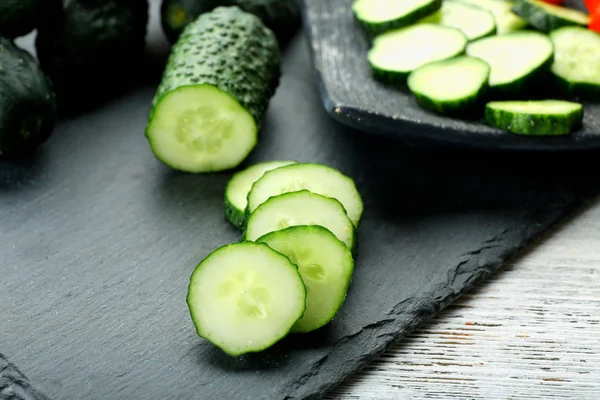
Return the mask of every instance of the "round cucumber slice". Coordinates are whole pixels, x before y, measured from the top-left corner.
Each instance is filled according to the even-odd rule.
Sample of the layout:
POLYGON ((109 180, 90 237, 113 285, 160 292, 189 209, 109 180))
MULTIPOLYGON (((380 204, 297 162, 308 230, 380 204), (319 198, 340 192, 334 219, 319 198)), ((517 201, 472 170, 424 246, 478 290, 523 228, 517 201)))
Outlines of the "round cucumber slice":
POLYGON ((354 250, 356 244, 355 229, 344 208, 340 202, 333 198, 325 197, 307 190, 302 190, 295 192, 290 192, 277 196, 271 197, 257 208, 249 217, 243 238, 244 240, 253 241, 270 232, 281 230, 291 226, 304 225, 317 225, 325 227, 329 230, 350 249, 354 250))
POLYGON ((290 332, 303 333, 313 331, 324 326, 332 320, 343 304, 351 281, 354 268, 354 260, 348 247, 327 229, 321 226, 294 226, 278 231, 269 233, 256 240, 265 244, 288 257, 292 263, 296 264, 307 290, 306 310, 302 318, 296 322, 290 332))
POLYGON ((247 213, 251 213, 272 196, 276 196, 283 193, 293 192, 305 189, 317 194, 338 200, 344 207, 354 226, 358 227, 364 209, 362 199, 353 180, 336 169, 320 164, 298 163, 268 171, 258 180, 254 184, 248 195, 248 204, 247 213))
POLYGON ((255 164, 233 175, 228 184, 225 193, 225 213, 226 219, 236 227, 242 229, 246 219, 245 211, 247 207, 247 197, 254 183, 268 171, 284 166, 296 163, 295 161, 270 161, 255 164))
POLYGON ((230 95, 214 86, 207 84, 193 86, 185 86, 172 91, 160 99, 153 112, 146 133, 153 152, 157 158, 172 168, 192 173, 213 172, 234 168, 244 160, 257 144, 258 128, 251 114, 245 109, 230 95))
POLYGON ((433 23, 445 26, 456 28, 462 31, 470 42, 471 41, 484 37, 496 34, 496 22, 493 14, 485 9, 476 7, 453 0, 444 1, 440 10, 420 21, 422 23, 433 23))
POLYGON ((442 2, 441 0, 356 0, 352 6, 352 10, 356 18, 367 32, 378 33, 388 30, 407 26, 416 22, 420 19, 440 9, 442 2))
POLYGON ((306 289, 297 268, 288 258, 264 244, 244 242, 224 246, 214 251, 199 264, 192 274, 188 290, 187 301, 193 322, 199 335, 220 348, 226 353, 233 356, 265 350, 287 335, 292 327, 302 316, 306 307, 306 289))

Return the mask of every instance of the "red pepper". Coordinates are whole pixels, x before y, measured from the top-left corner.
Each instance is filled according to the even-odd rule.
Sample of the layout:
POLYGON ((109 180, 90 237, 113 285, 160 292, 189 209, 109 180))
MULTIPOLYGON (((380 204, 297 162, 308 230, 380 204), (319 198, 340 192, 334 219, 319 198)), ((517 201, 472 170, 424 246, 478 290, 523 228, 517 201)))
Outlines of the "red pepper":
POLYGON ((600 4, 600 0, 585 0, 585 5, 589 12, 591 14, 595 13, 595 11, 599 9, 600 4))
POLYGON ((600 8, 596 8, 595 12, 590 14, 590 21, 588 27, 591 30, 600 33, 600 8))

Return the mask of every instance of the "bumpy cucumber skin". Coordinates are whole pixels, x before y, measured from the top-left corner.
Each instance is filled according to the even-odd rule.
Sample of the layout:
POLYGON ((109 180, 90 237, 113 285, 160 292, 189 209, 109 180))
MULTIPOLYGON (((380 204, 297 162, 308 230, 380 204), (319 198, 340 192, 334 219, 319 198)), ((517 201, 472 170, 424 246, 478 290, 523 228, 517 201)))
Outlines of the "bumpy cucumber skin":
POLYGON ((161 7, 161 23, 166 36, 171 43, 175 43, 181 34, 184 28, 202 14, 209 12, 220 6, 238 6, 244 11, 251 13, 259 17, 267 27, 273 31, 280 42, 286 41, 296 32, 300 25, 300 6, 298 0, 163 0, 161 7))
MULTIPOLYGON (((303 281, 295 265, 285 256, 280 253, 276 252, 267 245, 263 243, 249 242, 240 241, 235 243, 224 245, 216 249, 197 265, 192 274, 188 288, 188 292, 186 298, 186 302, 188 306, 194 326, 199 337, 207 340, 222 350, 226 354, 232 357, 237 357, 244 354, 257 353, 264 351, 289 334, 293 325, 290 328, 287 332, 282 332, 279 338, 274 339, 274 341, 271 346, 266 346, 264 348, 241 352, 234 352, 227 348, 219 346, 218 344, 211 340, 210 335, 205 334, 201 325, 193 316, 193 303, 192 284, 194 279, 194 275, 201 269, 204 263, 211 259, 209 258, 221 251, 225 251, 229 248, 244 245, 248 245, 263 246, 273 252, 275 256, 280 256, 288 262, 290 267, 297 273, 301 281, 303 281)), ((300 314, 298 319, 302 318, 305 308, 304 308, 300 314)), ((304 288, 304 295, 306 298, 306 289, 303 283, 302 285, 304 288)))
POLYGON ((232 96, 245 109, 251 114, 259 127, 270 101, 278 86, 281 74, 280 63, 280 54, 277 40, 272 32, 263 24, 259 18, 236 7, 217 7, 212 12, 204 14, 186 27, 176 44, 172 48, 161 82, 156 91, 149 116, 149 123, 154 118, 154 114, 162 99, 169 93, 182 87, 206 84, 211 85, 232 96))
POLYGON ((2 0, 0 3, 0 35, 4 36, 11 39, 27 35, 38 27, 45 18, 53 18, 61 7, 61 0, 2 0))
POLYGON ((436 0, 431 3, 427 4, 419 9, 414 11, 416 13, 391 20, 380 22, 372 22, 361 19, 357 12, 353 11, 355 18, 366 32, 371 35, 376 35, 387 31, 409 26, 441 9, 442 4, 442 0, 436 0))
POLYGON ((143 57, 149 13, 148 0, 72 0, 67 2, 56 18, 48 18, 39 29, 36 39, 36 51, 41 67, 53 82, 56 90, 60 114, 72 114, 86 111, 91 108, 132 86, 143 67, 143 57))
POLYGON ((571 20, 566 19, 556 15, 553 15, 542 9, 535 4, 527 0, 518 0, 513 7, 512 10, 515 14, 529 22, 529 25, 542 32, 548 33, 561 27, 568 26, 585 26, 571 20))
POLYGON ((492 103, 487 103, 485 111, 485 122, 489 125, 518 135, 541 136, 551 136, 568 135, 581 126, 583 117, 583 107, 567 116, 538 115, 520 114, 508 111, 495 109, 492 103))
POLYGON ((57 116, 56 99, 51 82, 40 69, 36 59, 28 52, 20 48, 7 38, 0 37, 0 158, 11 159, 18 159, 28 155, 49 138, 53 131, 57 116))

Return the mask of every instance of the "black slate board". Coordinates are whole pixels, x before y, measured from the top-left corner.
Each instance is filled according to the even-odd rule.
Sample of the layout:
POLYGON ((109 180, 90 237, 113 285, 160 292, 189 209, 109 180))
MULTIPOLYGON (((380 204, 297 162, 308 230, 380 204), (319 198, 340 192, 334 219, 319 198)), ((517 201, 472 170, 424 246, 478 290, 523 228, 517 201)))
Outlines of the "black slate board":
MULTIPOLYGON (((232 360, 196 336, 185 302, 188 280, 195 265, 214 248, 239 239, 239 234, 225 222, 222 209, 223 191, 232 172, 200 176, 174 173, 153 158, 143 134, 148 108, 156 85, 154 81, 88 115, 62 121, 52 138, 34 159, 20 165, 0 163, 0 351, 29 377, 34 386, 52 399, 280 399, 317 398, 431 316, 499 266, 504 259, 538 236, 580 201, 582 187, 600 187, 592 173, 599 153, 541 155, 411 149, 396 142, 355 131, 333 121, 321 108, 305 39, 298 35, 285 50, 283 82, 269 110, 261 144, 248 162, 278 158, 327 163, 354 177, 366 200, 356 272, 345 306, 329 327, 310 335, 291 337, 267 353, 232 360)), ((155 18, 152 39, 164 51, 155 18)))
MULTIPOLYGON (((317 70, 323 105, 331 116, 342 123, 368 132, 385 135, 404 141, 424 146, 550 151, 600 148, 600 102, 584 102, 584 127, 570 136, 554 137, 526 137, 512 134, 487 126, 478 120, 470 121, 445 117, 424 110, 417 105, 408 89, 384 84, 373 79, 367 61, 367 52, 370 46, 368 38, 353 17, 351 6, 354 0, 302 0, 304 7, 304 20, 317 70)), ((585 10, 582 0, 565 0, 568 6, 585 10)), ((548 93, 539 92, 536 96, 544 98, 557 96, 550 88, 548 93)))

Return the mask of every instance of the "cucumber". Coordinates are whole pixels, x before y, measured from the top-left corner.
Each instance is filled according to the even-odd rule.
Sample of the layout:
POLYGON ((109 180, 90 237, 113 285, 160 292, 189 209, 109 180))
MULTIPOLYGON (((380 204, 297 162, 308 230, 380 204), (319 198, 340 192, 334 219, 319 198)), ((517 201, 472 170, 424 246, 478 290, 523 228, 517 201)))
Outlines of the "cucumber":
POLYGON ((427 64, 414 71, 408 78, 408 86, 421 107, 438 113, 452 115, 466 115, 473 114, 475 110, 480 110, 479 105, 483 105, 483 100, 487 92, 490 73, 490 68, 488 64, 480 59, 466 56, 460 56, 450 59, 427 64))
POLYGON ((478 7, 474 7, 459 1, 447 0, 443 2, 441 10, 421 20, 420 23, 433 23, 445 26, 456 28, 462 31, 469 41, 496 34, 496 24, 494 15, 490 12, 478 7))
POLYGON ((345 244, 337 239, 335 235, 325 228, 317 225, 311 226, 295 226, 269 233, 257 239, 257 243, 264 243, 275 250, 287 256, 292 263, 296 264, 307 290, 306 309, 302 318, 296 322, 290 330, 294 333, 304 333, 313 331, 324 326, 332 320, 344 303, 348 288, 351 282, 354 268, 354 261, 351 252, 345 244))
POLYGON ((18 159, 29 155, 52 135, 57 117, 57 111, 56 100, 51 83, 41 70, 36 59, 28 52, 15 45, 11 40, 0 36, 0 158, 7 159, 18 159))
POLYGON ((569 94, 596 99, 600 96, 600 34, 586 28, 576 27, 564 27, 551 32, 550 37, 554 45, 555 51, 554 63, 550 69, 557 79, 562 90, 569 94))
POLYGON ((368 53, 368 61, 375 78, 385 82, 394 83, 403 83, 410 73, 421 66, 430 62, 451 58, 464 52, 468 41, 465 35, 458 29, 427 23, 423 23, 387 32, 376 37, 371 48, 368 53))
POLYGON ((259 130, 265 111, 278 85, 281 72, 279 46, 273 33, 254 15, 243 11, 237 7, 219 7, 203 15, 187 26, 172 50, 161 82, 157 90, 149 115, 146 135, 152 150, 157 159, 174 169, 192 173, 214 172, 235 168, 247 157, 257 144, 259 130))
POLYGON ((353 180, 336 169, 321 164, 307 163, 297 163, 272 170, 267 172, 253 185, 248 197, 247 213, 252 213, 263 203, 271 197, 284 193, 306 189, 320 195, 337 199, 342 204, 354 226, 358 227, 363 210, 363 203, 360 195, 353 180))
POLYGON ((38 27, 45 18, 53 18, 60 9, 62 0, 2 0, 0 3, 0 35, 12 39, 27 35, 38 27))
POLYGON ((184 28, 202 14, 209 12, 219 6, 238 6, 244 11, 251 13, 259 17, 268 28, 272 30, 280 41, 284 41, 297 31, 300 24, 300 9, 298 0, 163 0, 161 6, 161 22, 164 33, 171 43, 175 43, 179 37, 184 28))
POLYGON ((559 100, 538 100, 536 101, 505 101, 491 102, 486 105, 485 120, 488 125, 520 135, 539 135, 552 136, 569 134, 581 126, 583 118, 583 108, 581 104, 559 100))
POLYGON ((589 15, 581 11, 563 6, 559 5, 550 4, 540 0, 517 0, 512 10, 516 14, 528 21, 529 25, 540 31, 547 33, 564 26, 582 26, 587 27, 589 23, 589 15))
POLYGON ((514 1, 504 0, 459 0, 460 2, 486 10, 492 13, 495 19, 497 34, 500 35, 517 31, 524 29, 529 23, 512 12, 512 8, 514 5, 514 1))
POLYGON ((188 290, 187 301, 192 320, 199 336, 206 339, 221 349, 227 354, 234 356, 265 350, 287 335, 292 327, 302 316, 306 308, 306 289, 296 266, 285 256, 262 243, 234 243, 219 248, 206 257, 195 269, 191 277, 188 290))
POLYGON ((352 11, 355 17, 366 31, 372 34, 379 34, 386 31, 408 26, 440 9, 442 5, 442 0, 356 0, 352 5, 352 11))
POLYGON ((237 228, 243 228, 245 221, 245 212, 247 205, 247 197, 254 183, 268 171, 279 167, 295 163, 295 161, 269 161, 253 165, 233 175, 229 181, 225 193, 225 215, 227 220, 237 228))
POLYGON ((257 208, 249 217, 242 240, 249 241, 255 241, 262 236, 268 233, 284 229, 291 226, 304 225, 319 225, 329 230, 353 252, 356 247, 356 238, 355 229, 344 208, 340 202, 335 199, 326 197, 306 190, 295 191, 271 197, 257 208))
POLYGON ((553 45, 547 35, 533 31, 522 31, 503 35, 484 38, 471 43, 467 48, 466 53, 470 56, 480 58, 489 64, 491 68, 489 83, 491 89, 497 95, 505 96, 517 94, 536 84, 546 75, 553 61, 553 45))

